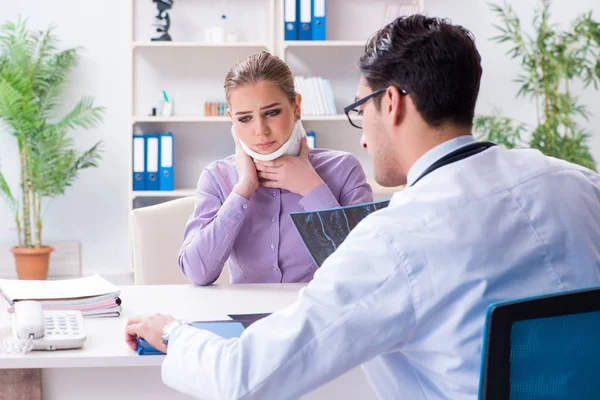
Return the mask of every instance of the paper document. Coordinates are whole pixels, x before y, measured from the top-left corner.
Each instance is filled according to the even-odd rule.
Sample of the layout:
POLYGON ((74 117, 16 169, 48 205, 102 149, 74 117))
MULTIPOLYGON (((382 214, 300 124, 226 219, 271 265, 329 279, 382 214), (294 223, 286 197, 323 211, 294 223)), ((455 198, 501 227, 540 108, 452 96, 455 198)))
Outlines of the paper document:
POLYGON ((381 201, 337 208, 305 212, 289 213, 297 230, 309 253, 318 267, 322 265, 326 258, 333 254, 342 243, 354 227, 363 219, 370 214, 389 205, 389 201, 381 201))
POLYGON ((0 292, 12 306, 15 301, 26 300, 38 300, 81 299, 90 297, 105 296, 105 298, 117 297, 120 292, 118 288, 97 274, 95 275, 82 278, 62 280, 43 280, 45 281, 26 280, 0 279, 0 292))

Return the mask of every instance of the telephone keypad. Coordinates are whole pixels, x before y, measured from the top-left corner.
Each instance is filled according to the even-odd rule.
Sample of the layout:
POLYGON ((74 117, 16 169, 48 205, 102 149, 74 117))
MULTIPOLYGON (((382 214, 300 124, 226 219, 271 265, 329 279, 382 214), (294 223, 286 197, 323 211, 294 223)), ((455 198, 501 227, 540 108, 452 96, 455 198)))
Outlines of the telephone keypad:
POLYGON ((44 312, 45 316, 44 320, 45 324, 45 344, 40 343, 38 344, 34 342, 34 349, 43 350, 55 350, 63 348, 77 348, 82 346, 86 336, 82 314, 77 311, 48 310, 44 312))

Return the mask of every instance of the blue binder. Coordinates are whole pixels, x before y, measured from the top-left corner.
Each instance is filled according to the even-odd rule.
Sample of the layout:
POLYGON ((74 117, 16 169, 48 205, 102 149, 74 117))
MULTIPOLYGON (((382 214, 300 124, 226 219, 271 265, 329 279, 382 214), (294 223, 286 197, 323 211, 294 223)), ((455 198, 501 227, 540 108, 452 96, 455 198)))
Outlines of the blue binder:
POLYGON ((298 17, 297 15, 298 11, 297 0, 284 0, 284 40, 298 40, 298 17))
POLYGON ((146 161, 146 174, 145 189, 149 191, 155 191, 159 190, 159 169, 160 141, 158 135, 145 135, 146 161))
POLYGON ((313 0, 312 7, 313 12, 312 17, 312 40, 316 40, 321 41, 326 40, 326 0, 313 0))
POLYGON ((141 191, 145 190, 146 173, 145 164, 145 138, 141 135, 133 135, 132 158, 133 183, 132 184, 134 191, 141 191))
POLYGON ((316 135, 314 131, 311 131, 306 133, 307 139, 307 143, 308 147, 313 149, 316 148, 316 135))
POLYGON ((299 0, 299 17, 300 23, 298 37, 299 40, 312 40, 312 0, 299 0))
POLYGON ((160 154, 159 161, 160 165, 159 184, 159 189, 162 191, 170 191, 174 190, 174 178, 173 174, 174 154, 174 138, 172 133, 164 133, 159 135, 160 142, 159 146, 160 154))

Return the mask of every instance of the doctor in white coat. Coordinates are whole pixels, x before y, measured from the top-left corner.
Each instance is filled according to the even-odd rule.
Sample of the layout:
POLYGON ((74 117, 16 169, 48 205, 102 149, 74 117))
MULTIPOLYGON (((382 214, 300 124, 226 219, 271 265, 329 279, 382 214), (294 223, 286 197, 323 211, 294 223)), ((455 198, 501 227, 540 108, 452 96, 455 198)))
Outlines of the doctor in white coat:
POLYGON ((380 399, 477 399, 485 309, 492 302, 600 285, 600 177, 591 170, 546 156, 535 150, 511 150, 473 140, 471 130, 482 70, 479 55, 470 32, 447 21, 418 15, 398 19, 376 33, 369 41, 360 62, 361 75, 356 102, 346 108, 351 124, 363 130, 362 143, 372 158, 376 181, 385 187, 406 184, 406 189, 394 194, 388 207, 367 217, 352 232, 336 252, 328 258, 294 304, 251 325, 239 339, 227 340, 164 315, 134 318, 127 322, 126 335, 133 349, 138 336, 167 353, 161 375, 167 385, 201 399, 295 399, 360 364, 380 399))

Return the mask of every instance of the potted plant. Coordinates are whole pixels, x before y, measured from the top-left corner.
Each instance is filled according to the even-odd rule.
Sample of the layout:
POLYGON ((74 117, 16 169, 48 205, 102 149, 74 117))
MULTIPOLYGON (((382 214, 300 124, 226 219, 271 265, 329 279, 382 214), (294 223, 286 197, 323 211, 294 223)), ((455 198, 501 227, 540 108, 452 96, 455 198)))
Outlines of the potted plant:
POLYGON ((66 188, 71 186, 79 171, 86 168, 95 167, 100 159, 99 142, 86 151, 80 152, 75 149, 73 139, 66 134, 74 128, 92 128, 102 120, 103 108, 95 107, 91 97, 83 97, 73 109, 61 118, 57 116, 65 89, 68 74, 76 64, 80 48, 57 50, 57 41, 52 28, 36 32, 27 30, 26 21, 9 22, 0 27, 0 113, 1 129, 15 138, 18 147, 20 166, 20 196, 17 197, 0 170, 0 192, 14 216, 19 242, 11 250, 15 257, 17 273, 20 279, 46 279, 48 270, 49 258, 52 248, 44 245, 42 240, 43 216, 48 200, 64 194, 66 188))
POLYGON ((600 23, 592 19, 592 13, 588 12, 577 17, 568 30, 562 30, 550 21, 551 0, 541 0, 533 19, 534 36, 530 36, 523 31, 520 20, 511 6, 506 3, 502 6, 492 5, 492 9, 502 22, 495 27, 500 31, 500 35, 492 39, 500 43, 510 43, 511 47, 508 53, 511 57, 520 61, 522 72, 515 80, 521 85, 517 95, 533 100, 536 107, 536 125, 532 127, 502 116, 495 110, 492 115, 479 116, 475 119, 474 128, 484 138, 512 148, 517 147, 529 147, 538 149, 547 155, 563 159, 596 170, 596 165, 587 143, 590 133, 581 125, 581 121, 588 119, 589 112, 578 100, 573 88, 580 87, 597 89, 600 82, 600 23))

